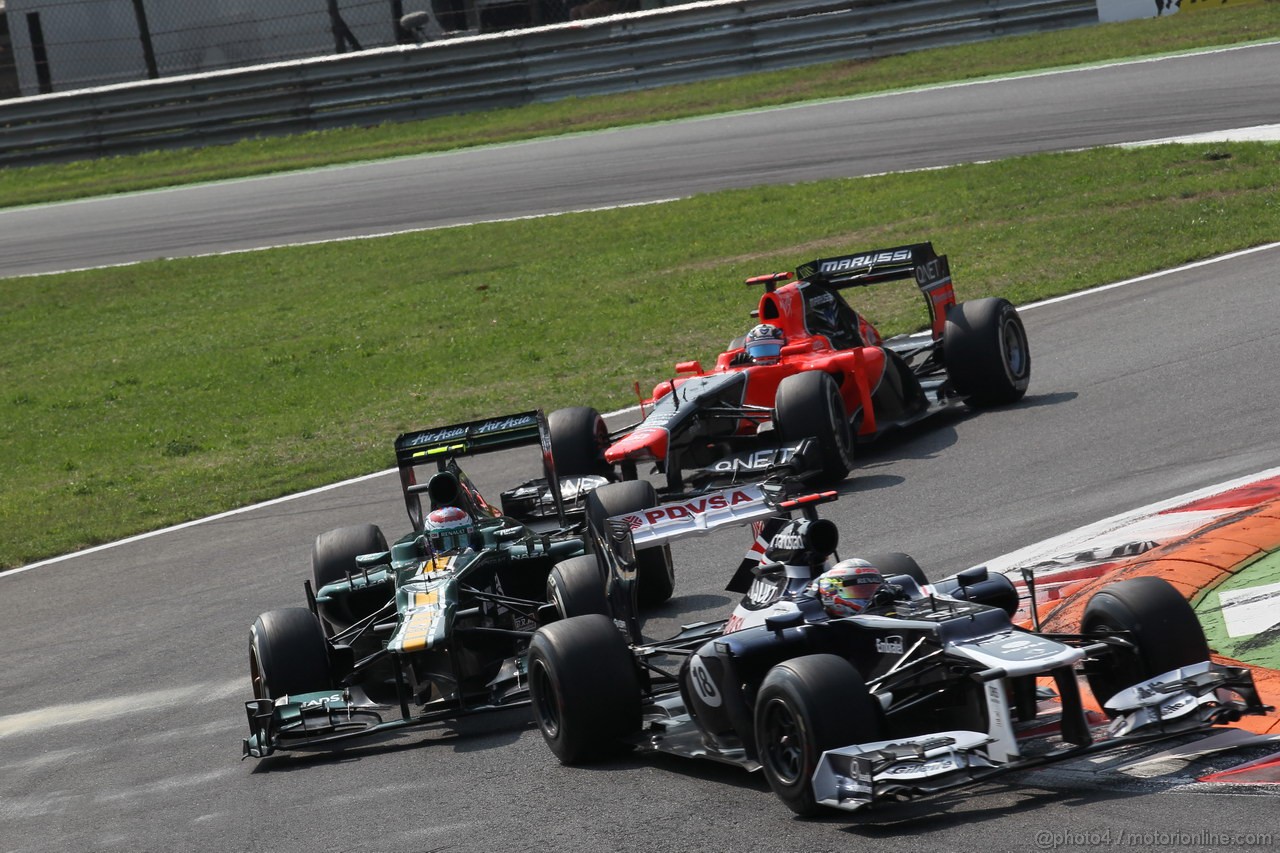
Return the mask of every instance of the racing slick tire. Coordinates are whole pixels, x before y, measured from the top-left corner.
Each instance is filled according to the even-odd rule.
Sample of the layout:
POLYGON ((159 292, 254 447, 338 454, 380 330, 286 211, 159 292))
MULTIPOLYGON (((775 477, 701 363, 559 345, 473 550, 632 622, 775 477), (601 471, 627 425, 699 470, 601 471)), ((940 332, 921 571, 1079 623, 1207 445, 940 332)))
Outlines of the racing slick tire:
MULTIPOLYGON (((315 541, 312 554, 312 573, 315 593, 327 585, 343 579, 358 569, 356 558, 364 554, 385 552, 388 548, 385 536, 376 524, 361 524, 334 529, 319 535, 315 541)), ((322 622, 331 634, 343 630, 372 613, 386 603, 388 595, 387 590, 375 587, 364 594, 354 592, 340 600, 327 603, 321 607, 322 622)))
POLYGON ((1133 649, 1118 648, 1111 654, 1089 664, 1085 672, 1091 691, 1100 706, 1118 692, 1137 683, 1183 666, 1208 660, 1210 653, 1204 633, 1193 609, 1180 592, 1165 580, 1154 577, 1136 577, 1108 585, 1093 596, 1086 605, 1081 621, 1081 633, 1113 635, 1121 631, 1133 645, 1133 649))
MULTIPOLYGON (((631 480, 604 485, 587 496, 587 514, 589 522, 602 532, 605 519, 614 516, 634 513, 659 505, 656 492, 652 484, 644 480, 631 480)), ((654 607, 662 604, 671 598, 675 584, 674 572, 669 545, 636 551, 636 600, 640 607, 654 607)))
POLYGON ((307 608, 291 607, 272 610, 260 615, 252 625, 250 643, 250 673, 255 699, 274 699, 284 696, 326 690, 332 686, 325 635, 319 620, 307 608))
POLYGON ((906 575, 910 577, 922 586, 929 584, 927 576, 913 557, 901 552, 886 552, 863 555, 857 555, 881 571, 881 575, 886 579, 896 575, 906 575))
POLYGON ((552 568, 547 579, 547 600, 553 604, 560 620, 590 614, 610 615, 604 580, 601 574, 597 557, 587 554, 561 561, 552 568))
POLYGON ((1015 402, 1024 396, 1030 380, 1031 357, 1026 333, 1018 312, 1011 303, 1002 298, 986 298, 957 303, 948 311, 943 334, 943 358, 947 374, 956 391, 975 406, 991 406, 1015 402))
POLYGON ((853 466, 854 439, 850 421, 838 386, 831 376, 821 370, 811 370, 788 376, 779 383, 775 397, 773 416, 774 425, 784 440, 795 441, 805 438, 815 438, 818 444, 822 479, 836 482, 846 477, 853 466))
POLYGON ((620 749, 623 738, 641 729, 641 687, 633 657, 625 639, 609 617, 599 614, 587 614, 552 623, 538 630, 531 642, 527 665, 532 709, 536 721, 550 749, 564 765, 585 764, 608 757, 620 749))
POLYGON ((604 420, 596 409, 588 407, 572 407, 551 411, 547 420, 557 477, 572 477, 607 474, 609 469, 602 456, 609 443, 609 433, 604 420))
POLYGON ((761 766, 771 789, 797 816, 813 816, 822 810, 813 793, 812 777, 822 752, 851 744, 874 742, 885 738, 885 723, 879 702, 872 696, 858 670, 848 660, 832 654, 814 654, 785 661, 773 667, 763 680, 755 705, 755 736, 761 766))

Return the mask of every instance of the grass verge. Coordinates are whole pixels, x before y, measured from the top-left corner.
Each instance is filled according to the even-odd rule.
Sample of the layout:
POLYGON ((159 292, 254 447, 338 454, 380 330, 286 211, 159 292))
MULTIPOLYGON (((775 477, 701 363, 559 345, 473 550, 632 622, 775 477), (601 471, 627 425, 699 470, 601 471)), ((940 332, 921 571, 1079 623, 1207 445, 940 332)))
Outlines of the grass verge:
POLYGON ((586 98, 414 122, 251 140, 232 145, 89 160, 66 164, 0 169, 0 207, 68 199, 506 142, 542 136, 890 90, 929 84, 1280 37, 1280 0, 1263 0, 1255 4, 1025 36, 866 61, 847 61, 617 95, 586 98))
MULTIPOLYGON (((1280 238, 1280 146, 1237 143, 1041 155, 937 171, 720 192, 664 205, 445 229, 393 237, 0 281, 6 310, 0 316, 0 455, 7 475, 0 497, 0 566, 7 567, 388 467, 391 439, 402 430, 542 406, 590 404, 606 409, 629 403, 633 379, 647 389, 681 357, 711 358, 727 340, 749 327, 754 300, 740 280, 833 253, 928 239, 950 256, 960 299, 1001 294, 1020 304, 1280 238)), ((924 320, 923 302, 909 283, 856 293, 852 300, 887 334, 917 328, 924 320)))

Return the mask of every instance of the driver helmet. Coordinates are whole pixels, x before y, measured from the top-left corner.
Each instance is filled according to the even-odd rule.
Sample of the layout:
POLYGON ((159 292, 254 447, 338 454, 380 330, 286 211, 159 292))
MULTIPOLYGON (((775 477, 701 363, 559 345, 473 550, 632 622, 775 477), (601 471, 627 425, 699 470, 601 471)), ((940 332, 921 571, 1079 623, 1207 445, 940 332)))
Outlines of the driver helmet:
POLYGON ((759 324, 750 330, 744 338, 744 347, 749 357, 756 363, 770 363, 775 362, 779 359, 781 350, 786 341, 786 337, 783 331, 779 327, 769 324, 759 324))
POLYGON ((470 544, 470 535, 475 529, 475 524, 469 515, 460 508, 449 506, 432 510, 427 517, 425 531, 433 551, 442 552, 464 549, 470 544))
POLYGON ((817 578, 810 587, 810 591, 820 599, 824 609, 831 617, 836 618, 857 615, 865 610, 884 583, 881 571, 865 560, 853 558, 840 561, 817 578))

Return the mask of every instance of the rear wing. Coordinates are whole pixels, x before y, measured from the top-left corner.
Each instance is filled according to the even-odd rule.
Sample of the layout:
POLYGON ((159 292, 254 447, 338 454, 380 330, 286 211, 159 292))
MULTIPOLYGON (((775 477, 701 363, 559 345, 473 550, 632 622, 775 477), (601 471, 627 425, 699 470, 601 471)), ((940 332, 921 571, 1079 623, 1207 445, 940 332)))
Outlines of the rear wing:
POLYGON ((607 594, 615 619, 625 623, 633 641, 639 644, 641 636, 634 595, 637 568, 636 551, 663 546, 680 539, 705 535, 719 528, 743 526, 768 518, 788 517, 792 511, 801 510, 810 515, 818 504, 837 499, 837 492, 830 491, 789 498, 784 484, 766 482, 733 487, 694 498, 686 498, 636 512, 605 519, 603 531, 593 531, 598 538, 596 549, 606 569, 607 594))
POLYGON ((797 267, 796 278, 817 283, 836 290, 856 286, 865 286, 914 277, 926 300, 930 314, 931 327, 935 340, 941 338, 948 308, 956 302, 948 261, 945 255, 937 255, 930 242, 919 243, 810 261, 797 267))
MULTIPOLYGON (((551 448, 550 434, 545 415, 539 408, 530 411, 480 420, 417 430, 402 434, 395 439, 395 453, 408 513, 416 531, 422 531, 424 520, 420 495, 428 489, 429 483, 418 483, 416 471, 417 466, 434 464, 438 473, 451 466, 457 474, 456 458, 523 446, 538 445, 541 451, 544 474, 550 484, 558 483, 551 448)), ((551 488, 561 528, 565 526, 565 512, 559 488, 551 488)))
POLYGON ((682 538, 705 535, 720 527, 745 525, 755 520, 776 514, 778 510, 770 502, 760 483, 730 488, 687 500, 668 503, 635 513, 609 519, 610 524, 617 522, 625 526, 625 534, 632 550, 657 547, 682 538))

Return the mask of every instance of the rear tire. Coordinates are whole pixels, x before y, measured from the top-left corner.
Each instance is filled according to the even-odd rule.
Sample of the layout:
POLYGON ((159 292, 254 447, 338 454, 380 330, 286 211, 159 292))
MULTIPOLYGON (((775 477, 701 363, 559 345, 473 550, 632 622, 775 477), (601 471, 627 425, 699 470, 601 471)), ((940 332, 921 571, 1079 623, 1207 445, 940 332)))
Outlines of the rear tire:
POLYGON ((819 369, 791 375, 783 379, 777 388, 773 417, 775 426, 784 440, 793 441, 811 437, 817 441, 821 463, 822 479, 834 482, 841 480, 847 476, 853 465, 853 432, 838 385, 831 376, 819 369))
POLYGON ((1023 397, 1029 384, 1031 359, 1026 333, 1018 312, 1011 303, 1002 298, 985 298, 956 304, 948 311, 943 336, 943 355, 946 371, 955 390, 975 406, 989 406, 1012 403, 1023 397))
POLYGON ((922 586, 929 583, 926 575, 914 558, 904 553, 898 552, 887 552, 885 553, 874 553, 860 556, 873 566, 879 569, 883 577, 888 578, 895 575, 908 575, 922 586))
POLYGON ((608 429, 602 417, 596 409, 588 407, 571 407, 552 411, 548 416, 548 425, 557 477, 600 475, 608 473, 608 466, 604 460, 603 454, 609 443, 608 429))
POLYGON ((1153 577, 1137 577, 1106 586, 1089 600, 1081 620, 1081 632, 1085 634, 1128 632, 1128 639, 1135 645, 1133 650, 1118 649, 1109 657, 1090 665, 1087 677, 1090 688, 1099 704, 1103 704, 1115 694, 1137 683, 1183 666, 1208 660, 1210 653, 1202 628, 1190 604, 1172 585, 1162 579, 1153 577))
POLYGON ((554 566, 548 576, 547 585, 547 600, 553 603, 561 620, 582 615, 597 614, 609 616, 610 612, 604 582, 597 558, 589 554, 563 560, 554 566))
POLYGON ((251 679, 255 698, 273 700, 288 695, 322 691, 333 687, 329 666, 327 646, 323 629, 319 621, 308 609, 295 607, 277 609, 261 614, 252 627, 250 642, 250 661, 251 679))
POLYGON ((623 636, 607 616, 592 614, 567 619, 541 628, 532 639, 528 660, 529 685, 534 716, 549 747, 563 764, 574 765, 600 760, 616 753, 622 745, 622 739, 641 728, 641 689, 634 659, 623 636))
MULTIPOLYGON (((344 579, 358 570, 356 559, 359 555, 384 552, 389 548, 384 535, 378 526, 371 524, 361 524, 334 529, 318 536, 314 544, 312 558, 312 573, 315 593, 327 585, 344 579)), ((372 602, 365 596, 358 597, 354 594, 322 608, 323 622, 332 634, 345 629, 360 619, 367 616, 386 603, 388 593, 383 590, 376 593, 372 602)))
MULTIPOLYGON (((587 517, 592 524, 603 531, 605 519, 615 516, 636 513, 659 504, 653 485, 646 480, 632 480, 604 485, 587 496, 587 517)), ((669 600, 674 591, 675 584, 674 573, 669 546, 663 546, 636 551, 637 575, 637 603, 642 607, 655 607, 669 600)))
POLYGON ((831 654, 814 654, 786 661, 772 668, 763 681, 755 706, 755 735, 763 772, 772 790, 798 816, 813 816, 822 810, 813 793, 812 777, 822 752, 851 744, 874 742, 885 738, 885 724, 879 702, 871 695, 859 671, 847 660, 831 654))

